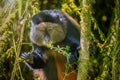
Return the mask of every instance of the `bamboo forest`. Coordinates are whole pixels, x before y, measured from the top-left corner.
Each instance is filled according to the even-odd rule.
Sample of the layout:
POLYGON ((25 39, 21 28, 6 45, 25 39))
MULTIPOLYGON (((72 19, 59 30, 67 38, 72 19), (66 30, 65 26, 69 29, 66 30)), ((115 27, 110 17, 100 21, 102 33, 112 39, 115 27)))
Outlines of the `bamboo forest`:
MULTIPOLYGON (((120 80, 120 40, 119 42, 120 36, 120 0, 0 0, 0 80, 120 80), (22 59, 21 56, 24 53, 29 53, 22 56, 25 57, 31 52, 34 54, 34 49, 36 49, 30 39, 30 35, 33 33, 29 31, 34 30, 30 27, 32 26, 36 27, 34 22, 39 23, 44 26, 48 25, 48 27, 54 25, 61 26, 65 23, 62 21, 61 16, 64 20, 63 16, 68 17, 67 19, 71 21, 71 23, 69 23, 68 21, 68 29, 72 22, 73 24, 78 22, 78 26, 77 28, 79 33, 74 36, 78 35, 80 39, 79 39, 78 43, 79 47, 75 48, 75 47, 71 48, 67 45, 63 47, 59 46, 60 45, 54 46, 52 43, 47 45, 51 50, 46 49, 47 50, 47 54, 44 53, 41 58, 37 61, 34 62, 38 64, 39 60, 41 60, 40 66, 42 66, 43 67, 38 70, 38 74, 40 71, 40 76, 35 77, 35 74, 37 74, 37 71, 35 72, 36 69, 33 69, 27 62, 27 60, 22 59), (73 54, 68 51, 72 51, 73 48, 73 53, 77 54, 77 60, 74 65, 68 63, 67 61, 70 56, 68 53, 73 54), (49 10, 53 11, 56 10, 60 12, 54 14, 48 12, 46 16, 44 9, 49 11, 49 10), (41 12, 41 14, 37 16, 35 16, 39 19, 34 20, 34 15, 41 12), (42 20, 46 19, 46 25, 43 23, 41 23, 45 21, 38 22, 38 20, 42 20), (50 57, 51 60, 56 61, 56 64, 51 61, 47 60, 50 57), (49 23, 51 17, 52 18, 56 21, 50 22, 49 23), (54 19, 54 16, 59 15, 57 14, 61 14, 57 17, 57 19, 54 19), (57 67, 53 67, 50 65, 57 65, 57 67), (56 57, 55 59, 51 58, 51 56, 56 57), (59 72, 61 69, 65 70, 63 71, 59 72), (60 17, 60 20, 58 21, 58 17, 60 17), (62 54, 56 55, 60 52, 62 54), (66 62, 67 63, 63 64, 62 63, 62 62, 66 62), (31 25, 32 18, 33 20, 32 24, 31 25), (59 23, 57 24, 54 22, 58 22, 59 23), (56 51, 52 53, 53 52, 50 50, 56 51), (46 64, 42 64, 42 61, 44 63, 46 64), (74 78, 75 74, 77 76, 74 78), (41 17, 39 18, 39 16, 43 16, 41 17), (58 64, 56 60, 58 60, 58 64), (70 19, 73 18, 74 20, 70 19)), ((62 35, 62 38, 66 37, 70 38, 70 41, 76 42, 73 37, 69 37, 69 35, 73 35, 74 30, 70 29, 66 30, 66 27, 65 29, 65 34, 61 32, 61 33, 57 35, 62 35)), ((63 42, 61 38, 56 38, 60 36, 56 36, 54 39, 59 39, 59 42, 63 42)), ((67 41, 62 43, 62 45, 68 44, 72 45, 67 41)), ((53 35, 52 39, 56 34, 52 33, 48 35, 50 36, 53 35)), ((41 29, 42 34, 45 30, 41 29)), ((35 36, 38 34, 40 35, 37 31, 35 36)), ((56 31, 52 31, 56 33, 58 32, 56 31)), ((51 29, 50 27, 49 32, 51 29)), ((35 39, 39 40, 38 38, 35 39)))

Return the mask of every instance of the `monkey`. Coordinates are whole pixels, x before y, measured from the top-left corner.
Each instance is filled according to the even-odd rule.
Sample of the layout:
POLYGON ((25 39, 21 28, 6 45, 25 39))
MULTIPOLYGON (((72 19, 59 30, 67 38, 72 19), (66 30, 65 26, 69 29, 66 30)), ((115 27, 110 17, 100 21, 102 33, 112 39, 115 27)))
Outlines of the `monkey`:
MULTIPOLYGON (((31 54, 25 53, 20 56, 24 59, 25 59, 29 56, 32 55, 33 61, 33 63, 24 63, 32 70, 39 69, 43 69, 41 74, 43 75, 43 73, 45 74, 46 78, 42 80, 61 80, 64 78, 60 78, 58 75, 62 74, 65 70, 63 66, 64 66, 67 60, 68 63, 73 64, 76 62, 77 62, 79 55, 78 50, 80 47, 80 32, 79 27, 80 27, 78 23, 71 17, 67 14, 59 10, 44 10, 39 13, 35 14, 32 18, 31 25, 30 36, 30 40, 34 47, 34 49, 31 54), (59 45, 65 47, 65 46, 69 46, 70 47, 70 51, 67 53, 70 55, 68 59, 66 60, 66 58, 62 55, 53 51, 48 48, 47 49, 47 44, 53 44, 55 46, 59 45), (61 68, 62 73, 59 73, 60 70, 56 68, 56 66, 61 68), (52 75, 55 77, 51 77, 50 73, 53 72, 52 75), (54 70, 54 73, 53 71, 51 70, 54 70)), ((68 80, 70 80, 69 78, 68 80)))

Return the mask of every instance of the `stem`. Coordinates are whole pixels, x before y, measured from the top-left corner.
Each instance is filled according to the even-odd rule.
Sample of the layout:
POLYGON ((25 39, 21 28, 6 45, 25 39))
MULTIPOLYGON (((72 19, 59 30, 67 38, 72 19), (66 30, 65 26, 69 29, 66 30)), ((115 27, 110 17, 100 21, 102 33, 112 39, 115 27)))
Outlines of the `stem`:
POLYGON ((81 24, 80 22, 81 26, 81 39, 80 40, 81 48, 79 60, 79 65, 78 74, 78 78, 76 79, 81 80, 87 80, 88 75, 89 61, 89 49, 90 35, 91 19, 90 20, 91 12, 91 1, 89 0, 82 0, 82 9, 80 17, 81 19, 81 24))

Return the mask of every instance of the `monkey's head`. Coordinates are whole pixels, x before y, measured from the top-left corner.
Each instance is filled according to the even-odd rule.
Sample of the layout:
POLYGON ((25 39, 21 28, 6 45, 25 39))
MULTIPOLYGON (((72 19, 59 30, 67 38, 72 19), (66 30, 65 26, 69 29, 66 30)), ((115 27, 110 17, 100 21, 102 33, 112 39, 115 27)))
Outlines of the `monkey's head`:
POLYGON ((50 43, 52 43, 53 44, 61 41, 64 40, 65 36, 66 36, 66 32, 63 28, 63 26, 56 23, 46 22, 42 22, 36 25, 33 23, 32 24, 31 30, 30 33, 30 38, 31 42, 32 42, 40 46, 44 46, 50 43))

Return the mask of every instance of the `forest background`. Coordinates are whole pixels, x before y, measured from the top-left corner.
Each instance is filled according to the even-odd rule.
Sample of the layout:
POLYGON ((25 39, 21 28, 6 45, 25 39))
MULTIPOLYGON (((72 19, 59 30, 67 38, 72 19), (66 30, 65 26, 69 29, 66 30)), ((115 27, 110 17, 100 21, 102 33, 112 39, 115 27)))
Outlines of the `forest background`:
POLYGON ((21 53, 26 52, 28 52, 32 50, 32 45, 30 42, 29 38, 29 34, 31 23, 30 25, 31 18, 33 15, 41 11, 41 10, 58 9, 69 14, 71 16, 80 24, 81 37, 81 41, 84 40, 83 44, 85 45, 81 45, 80 56, 81 54, 80 59, 78 71, 78 80, 120 80, 120 27, 120 1, 118 0, 0 0, 0 80, 31 80, 32 76, 32 72, 24 65, 20 57, 21 53), (87 46, 86 48, 82 48, 85 46, 87 46))

